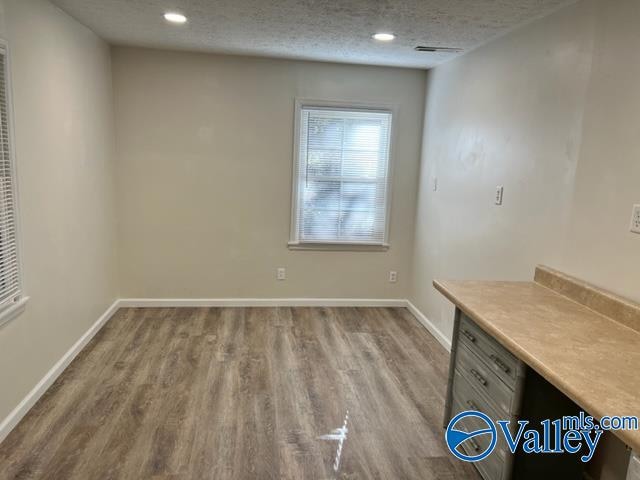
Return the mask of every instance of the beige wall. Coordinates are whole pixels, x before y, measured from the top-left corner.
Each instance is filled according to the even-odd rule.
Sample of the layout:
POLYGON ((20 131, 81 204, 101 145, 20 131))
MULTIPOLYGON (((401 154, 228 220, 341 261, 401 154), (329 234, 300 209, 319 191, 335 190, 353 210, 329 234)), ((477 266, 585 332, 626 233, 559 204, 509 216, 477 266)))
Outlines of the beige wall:
POLYGON ((409 298, 446 334, 450 336, 452 308, 431 286, 432 278, 477 278, 530 279, 536 263, 546 263, 640 301, 640 237, 627 232, 632 203, 639 203, 640 165, 640 98, 635 85, 640 73, 638 56, 640 8, 635 0, 585 0, 429 72, 408 70, 117 48, 112 51, 92 33, 43 0, 0 0, 0 33, 10 41, 14 95, 25 280, 30 301, 23 315, 0 328, 0 418, 4 418, 118 295, 125 297, 314 297, 409 298), (390 243, 389 252, 313 252, 288 250, 294 97, 398 104, 390 243), (505 186, 504 206, 492 204, 496 185, 505 186), (275 268, 287 267, 288 280, 275 281, 275 268), (387 283, 389 269, 399 271, 398 284, 387 283), (432 191, 433 177, 438 177, 438 191, 432 191), (112 98, 111 60, 115 92, 112 98))
POLYGON ((159 298, 296 297, 405 298, 408 292, 410 263, 426 72, 409 70, 170 52, 116 47, 113 56, 116 109, 120 238, 120 282, 123 296, 159 298), (294 100, 296 96, 321 99, 395 103, 400 110, 395 121, 398 133, 395 149, 390 239, 391 249, 387 252, 317 252, 288 250, 290 213, 294 100), (287 267, 287 281, 276 281, 276 267, 287 267), (388 270, 398 270, 398 284, 388 284, 388 270))
POLYGON ((117 296, 114 222, 112 102, 109 47, 91 32, 46 2, 38 0, 5 0, 5 35, 9 40, 15 114, 15 131, 25 284, 30 300, 24 313, 0 328, 0 418, 4 418, 46 373, 104 312, 117 296))
POLYGON ((585 110, 584 126, 574 192, 571 203, 571 219, 562 257, 558 263, 558 267, 640 302, 640 235, 629 233, 632 205, 640 203, 640 59, 638 52, 640 46, 640 3, 636 0, 598 0, 595 5, 596 25, 594 39, 593 64, 585 110))
POLYGON ((415 239, 412 301, 445 335, 451 336, 453 307, 431 287, 433 278, 531 279, 536 263, 545 263, 640 301, 640 236, 629 232, 632 205, 640 202, 640 94, 635 84, 640 73, 640 61, 636 51, 640 43, 640 4, 633 0, 585 0, 432 70, 429 75, 415 239), (504 204, 496 207, 493 202, 496 185, 504 185, 504 204), (432 191, 432 177, 438 176, 439 190, 432 191))

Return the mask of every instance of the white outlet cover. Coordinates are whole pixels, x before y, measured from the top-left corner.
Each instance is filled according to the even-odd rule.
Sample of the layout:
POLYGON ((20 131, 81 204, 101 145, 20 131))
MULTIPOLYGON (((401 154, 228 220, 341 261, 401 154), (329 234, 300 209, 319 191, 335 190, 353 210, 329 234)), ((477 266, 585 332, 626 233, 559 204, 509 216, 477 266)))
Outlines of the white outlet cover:
POLYGON ((634 205, 633 209, 631 222, 630 231, 634 233, 640 234, 640 204, 636 204, 638 205, 634 205))
POLYGON ((278 268, 277 271, 277 280, 285 280, 286 278, 286 269, 284 268, 278 268))

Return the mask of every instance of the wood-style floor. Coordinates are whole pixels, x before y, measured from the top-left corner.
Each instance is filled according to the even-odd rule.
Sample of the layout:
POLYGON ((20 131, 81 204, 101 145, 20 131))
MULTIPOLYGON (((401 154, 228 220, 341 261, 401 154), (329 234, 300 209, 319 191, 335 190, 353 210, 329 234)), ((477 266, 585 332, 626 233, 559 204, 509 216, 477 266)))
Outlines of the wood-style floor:
POLYGON ((105 479, 412 479, 479 479, 472 466, 455 461, 444 446, 442 421, 448 354, 404 308, 172 308, 168 309, 120 309, 0 446, 0 479, 100 480, 105 479))

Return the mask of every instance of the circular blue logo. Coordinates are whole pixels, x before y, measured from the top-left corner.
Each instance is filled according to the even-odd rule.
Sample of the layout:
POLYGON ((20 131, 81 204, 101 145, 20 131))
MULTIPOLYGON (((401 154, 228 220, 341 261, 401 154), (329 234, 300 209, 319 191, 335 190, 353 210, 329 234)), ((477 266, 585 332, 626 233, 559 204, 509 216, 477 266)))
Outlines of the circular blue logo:
POLYGON ((451 419, 447 427, 445 436, 447 445, 452 454, 461 460, 468 462, 474 462, 482 460, 492 453, 497 443, 497 433, 495 425, 490 417, 483 413, 478 411, 466 411, 460 413, 451 419), (470 432, 468 427, 463 428, 461 427, 456 428, 460 421, 468 417, 472 417, 480 420, 480 423, 487 426, 470 432), (491 439, 487 447, 482 447, 475 439, 484 435, 490 435, 491 439))

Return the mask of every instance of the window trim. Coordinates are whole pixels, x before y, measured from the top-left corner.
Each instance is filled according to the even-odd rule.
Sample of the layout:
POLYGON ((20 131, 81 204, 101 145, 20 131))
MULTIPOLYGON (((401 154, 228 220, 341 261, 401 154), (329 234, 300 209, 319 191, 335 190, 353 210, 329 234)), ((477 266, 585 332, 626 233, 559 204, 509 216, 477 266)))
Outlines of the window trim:
POLYGON ((293 146, 293 164, 291 182, 292 186, 291 197, 291 208, 290 231, 288 248, 292 250, 352 251, 387 251, 390 247, 389 239, 391 222, 391 212, 395 149, 397 134, 398 107, 396 104, 380 102, 360 102, 337 100, 323 100, 295 97, 295 103, 293 146), (342 242, 338 241, 326 242, 306 242, 298 239, 298 193, 300 128, 303 108, 309 108, 352 111, 357 110, 391 114, 391 128, 390 132, 386 182, 387 190, 385 210, 386 219, 383 243, 361 242, 342 242))
POLYGON ((23 250, 20 205, 20 201, 18 179, 19 179, 16 155, 15 115, 13 99, 11 58, 11 54, 8 41, 4 38, 0 37, 0 50, 4 51, 5 59, 5 71, 6 95, 9 135, 10 149, 10 164, 13 177, 12 187, 14 198, 14 215, 16 242, 18 270, 18 282, 20 289, 20 295, 12 302, 0 309, 0 327, 5 325, 23 313, 30 298, 26 293, 23 264, 23 250))

